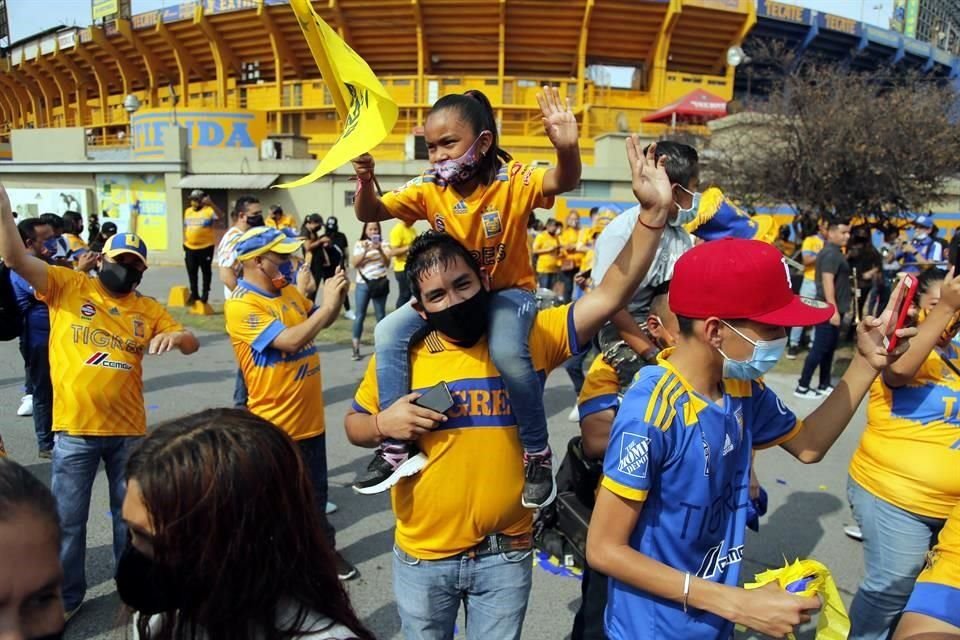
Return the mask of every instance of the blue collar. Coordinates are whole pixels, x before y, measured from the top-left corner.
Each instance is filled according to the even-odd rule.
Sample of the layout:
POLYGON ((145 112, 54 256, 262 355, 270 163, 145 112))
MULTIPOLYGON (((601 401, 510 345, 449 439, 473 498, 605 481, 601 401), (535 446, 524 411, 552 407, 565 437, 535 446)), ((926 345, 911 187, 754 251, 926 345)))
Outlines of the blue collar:
POLYGON ((263 290, 247 281, 241 278, 238 282, 238 286, 241 286, 253 292, 265 297, 270 298, 276 298, 280 297, 280 293, 273 294, 263 290))

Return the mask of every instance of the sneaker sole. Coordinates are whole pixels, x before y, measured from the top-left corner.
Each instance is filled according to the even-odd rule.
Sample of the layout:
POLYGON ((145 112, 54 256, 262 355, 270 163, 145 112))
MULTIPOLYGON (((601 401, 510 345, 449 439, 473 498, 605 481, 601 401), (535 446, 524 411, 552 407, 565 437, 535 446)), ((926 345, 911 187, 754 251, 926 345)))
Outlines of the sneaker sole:
POLYGON ((347 581, 352 579, 358 576, 358 570, 354 569, 352 571, 346 574, 338 574, 338 579, 341 581, 347 581))
POLYGON ((823 396, 822 394, 812 395, 807 395, 794 392, 794 397, 801 399, 810 400, 814 400, 822 398, 823 396))
POLYGON ((522 496, 521 501, 522 506, 526 508, 535 509, 543 508, 550 505, 557 497, 557 485, 554 478, 550 495, 546 499, 545 501, 539 504, 527 502, 522 496))
POLYGON ((427 465, 427 457, 421 453, 419 453, 397 467, 391 475, 379 483, 369 487, 359 487, 353 484, 352 489, 357 493, 363 495, 371 495, 384 492, 394 486, 403 478, 412 476, 420 472, 427 465))

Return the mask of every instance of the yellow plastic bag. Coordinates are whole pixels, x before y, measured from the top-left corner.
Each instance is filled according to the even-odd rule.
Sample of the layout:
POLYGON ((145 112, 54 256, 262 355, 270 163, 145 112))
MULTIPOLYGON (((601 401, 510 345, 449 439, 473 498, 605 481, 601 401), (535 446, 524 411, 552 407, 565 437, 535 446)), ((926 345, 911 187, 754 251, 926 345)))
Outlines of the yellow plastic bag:
MULTIPOLYGON (((823 602, 818 621, 816 640, 847 640, 850 628, 849 618, 829 569, 819 562, 811 559, 795 560, 779 569, 769 570, 756 575, 753 582, 744 585, 744 589, 755 589, 776 581, 782 589, 805 597, 819 595, 823 602)), ((793 640, 793 635, 788 636, 793 640)))

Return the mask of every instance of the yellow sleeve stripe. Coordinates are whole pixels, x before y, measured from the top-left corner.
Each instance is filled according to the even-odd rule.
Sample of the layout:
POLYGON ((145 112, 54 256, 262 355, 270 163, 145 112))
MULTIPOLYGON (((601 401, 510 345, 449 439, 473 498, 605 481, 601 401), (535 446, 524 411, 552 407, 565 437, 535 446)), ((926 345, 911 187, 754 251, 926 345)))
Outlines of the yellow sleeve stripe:
POLYGON ((646 500, 649 491, 636 489, 632 488, 617 482, 608 476, 604 476, 601 481, 601 486, 615 494, 626 499, 638 502, 642 502, 646 500))
POLYGON ((759 444, 755 443, 752 448, 755 450, 760 450, 774 447, 782 444, 794 438, 802 429, 804 425, 803 421, 798 419, 796 425, 787 433, 771 441, 759 444))
POLYGON ((675 398, 677 391, 682 391, 683 387, 681 386, 679 378, 674 377, 661 391, 661 401, 654 420, 649 424, 661 424, 671 403, 675 398))
POLYGON ((681 384, 677 384, 671 391, 666 400, 661 407, 662 416, 658 414, 656 422, 652 423, 665 432, 671 425, 676 414, 676 405, 679 399, 683 396, 686 391, 685 387, 681 384))
POLYGON ((664 387, 676 378, 668 372, 665 372, 655 386, 650 396, 643 421, 650 423, 653 417, 655 409, 662 400, 662 392, 664 387))

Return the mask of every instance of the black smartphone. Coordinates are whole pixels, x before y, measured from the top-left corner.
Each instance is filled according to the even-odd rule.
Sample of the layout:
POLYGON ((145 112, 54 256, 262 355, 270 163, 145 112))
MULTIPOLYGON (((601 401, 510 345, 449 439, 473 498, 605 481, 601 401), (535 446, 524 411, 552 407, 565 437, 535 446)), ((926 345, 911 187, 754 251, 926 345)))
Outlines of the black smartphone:
POLYGON ((445 381, 441 381, 436 385, 426 391, 417 399, 412 404, 435 411, 439 413, 444 413, 453 407, 455 403, 445 381))

